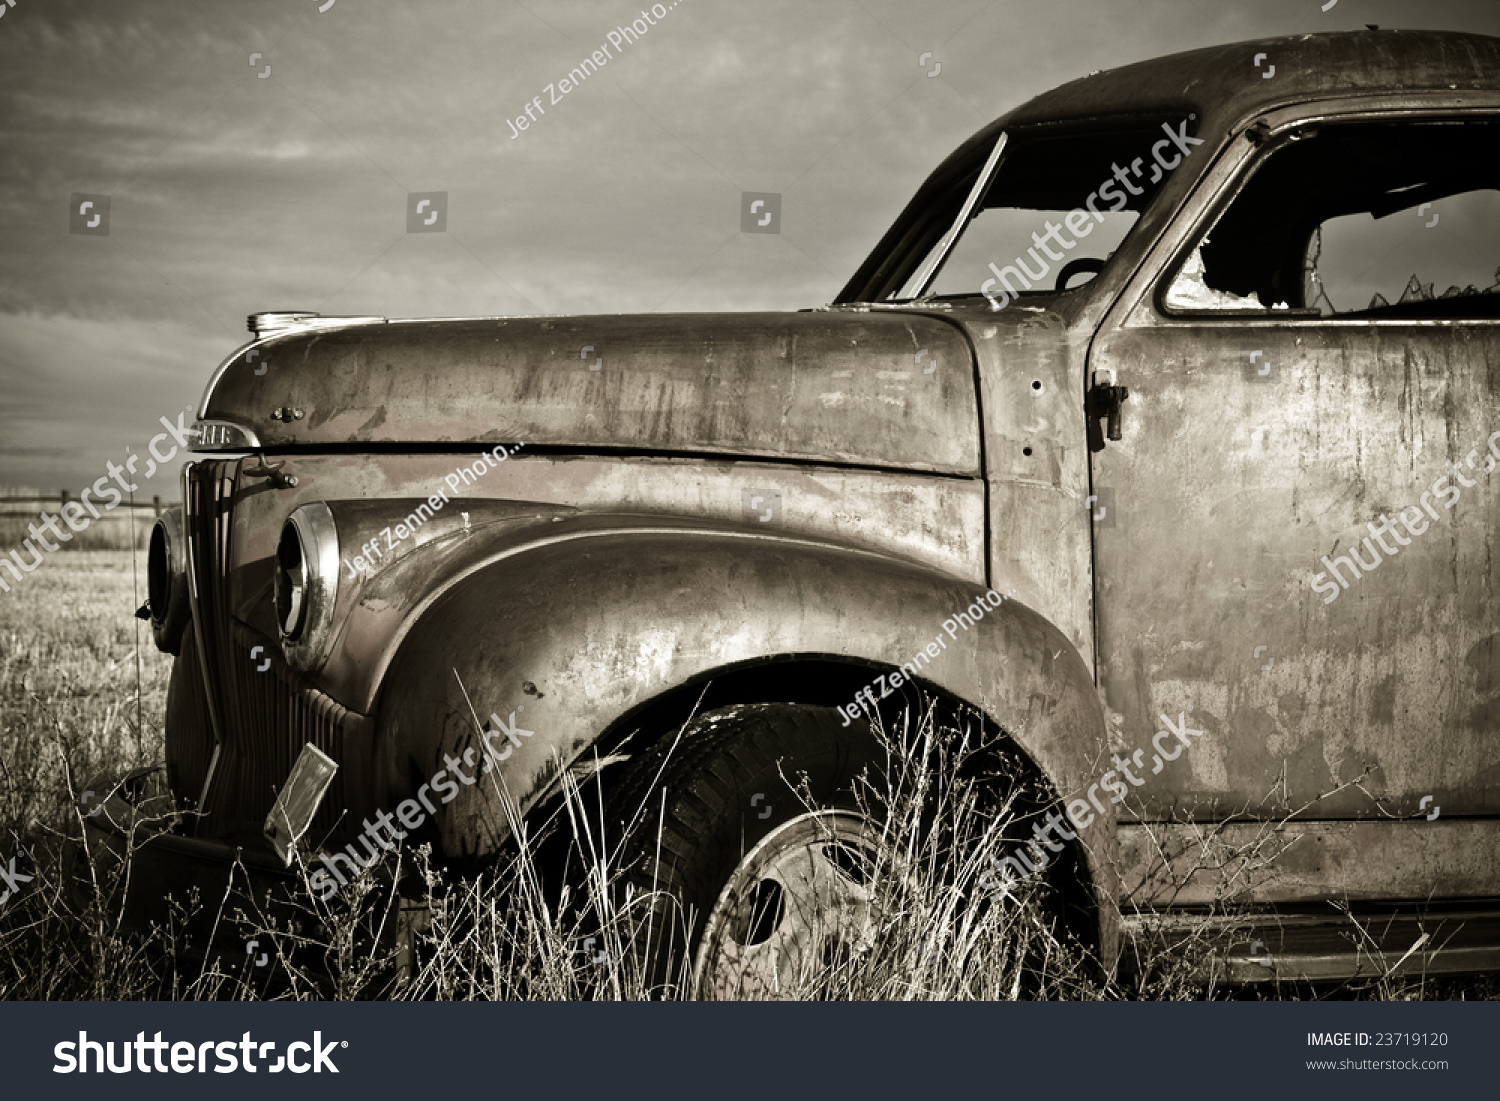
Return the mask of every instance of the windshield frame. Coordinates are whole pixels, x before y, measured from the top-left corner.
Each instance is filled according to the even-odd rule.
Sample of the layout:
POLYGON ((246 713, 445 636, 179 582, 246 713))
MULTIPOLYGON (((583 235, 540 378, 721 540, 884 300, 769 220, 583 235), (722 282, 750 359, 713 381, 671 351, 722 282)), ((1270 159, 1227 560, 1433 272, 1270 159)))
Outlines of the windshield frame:
MULTIPOLYGON (((933 171, 833 301, 832 305, 903 305, 930 299, 930 290, 967 231, 974 211, 980 211, 1019 145, 1031 146, 1032 141, 1097 135, 1103 138, 1114 132, 1138 130, 1144 135, 1169 122, 1200 119, 1193 104, 1166 103, 1122 112, 1008 125, 1012 115, 1003 116, 966 141, 933 171), (920 286, 919 294, 908 298, 906 292, 920 286)), ((1107 266, 1129 251, 1147 217, 1178 171, 1169 171, 1145 202, 1134 208, 1138 216, 1107 266)), ((978 287, 972 295, 941 295, 941 299, 983 297, 978 287)), ((1099 281, 1097 277, 1069 290, 1078 292, 1099 281)), ((1187 133, 1201 135, 1201 122, 1187 133)))
POLYGON ((936 279, 952 250, 972 219, 976 208, 997 176, 1008 140, 1008 133, 1002 130, 966 199, 947 232, 895 296, 897 301, 909 301, 923 297, 936 279))

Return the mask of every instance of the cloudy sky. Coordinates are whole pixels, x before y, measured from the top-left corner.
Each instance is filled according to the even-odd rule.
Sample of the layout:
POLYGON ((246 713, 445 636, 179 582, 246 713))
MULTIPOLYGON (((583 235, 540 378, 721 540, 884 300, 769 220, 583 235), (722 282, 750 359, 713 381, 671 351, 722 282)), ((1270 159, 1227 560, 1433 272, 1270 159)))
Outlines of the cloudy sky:
MULTIPOLYGON (((612 60, 555 106, 546 90, 640 12, 629 0, 18 0, 0 19, 0 486, 78 489, 103 473, 105 460, 144 449, 158 418, 197 401, 213 367, 246 339, 245 315, 265 309, 414 316, 791 309, 827 303, 937 161, 980 126, 1025 99, 1086 72, 1207 44, 1368 24, 1500 33, 1500 5, 1491 0, 1339 0, 1325 13, 1319 0, 732 0, 682 0, 637 43, 611 46, 612 60), (742 192, 782 195, 780 233, 741 233, 742 192), (444 232, 406 232, 411 192, 447 192, 444 232), (108 196, 108 235, 69 232, 74 193, 108 196), (509 124, 538 95, 544 109, 519 132, 509 124)), ((175 499, 174 470, 144 488, 175 499)))

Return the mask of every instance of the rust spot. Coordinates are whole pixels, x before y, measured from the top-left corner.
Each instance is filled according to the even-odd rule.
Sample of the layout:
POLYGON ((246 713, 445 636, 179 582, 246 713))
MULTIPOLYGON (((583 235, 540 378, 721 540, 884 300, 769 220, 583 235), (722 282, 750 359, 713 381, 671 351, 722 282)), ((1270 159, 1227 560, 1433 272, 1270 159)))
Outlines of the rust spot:
POLYGON ((1475 671, 1476 682, 1475 687, 1476 694, 1482 697, 1490 696, 1500 690, 1500 634, 1493 634, 1477 642, 1468 652, 1465 658, 1465 664, 1475 671))
POLYGON ((1369 720, 1372 725, 1390 725, 1394 720, 1394 709, 1397 679, 1396 674, 1389 674, 1375 688, 1371 696, 1369 711, 1369 720))

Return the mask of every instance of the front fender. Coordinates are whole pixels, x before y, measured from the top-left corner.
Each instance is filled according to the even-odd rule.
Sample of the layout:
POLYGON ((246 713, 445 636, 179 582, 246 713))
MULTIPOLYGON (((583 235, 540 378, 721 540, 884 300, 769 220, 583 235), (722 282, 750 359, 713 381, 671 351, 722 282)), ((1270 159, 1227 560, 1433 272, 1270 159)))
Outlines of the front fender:
MULTIPOLYGON (((910 661, 925 682, 973 705, 1009 734, 1063 795, 1087 787, 1107 755, 1105 718, 1090 673, 1074 647, 1054 625, 1010 598, 950 639, 943 623, 983 594, 978 586, 876 553, 768 533, 651 518, 559 517, 543 535, 497 547, 429 598, 388 662, 377 706, 377 764, 390 806, 470 753, 468 767, 448 774, 475 776, 483 754, 479 728, 493 715, 530 731, 491 773, 461 786, 433 816, 442 849, 448 856, 485 856, 508 837, 513 816, 526 812, 596 739, 631 710, 676 688, 737 664, 798 655, 827 655, 889 668, 910 661)), ((1113 890, 1105 886, 1115 843, 1113 818, 1100 818, 1081 833, 1094 882, 1110 896, 1099 898, 1101 916, 1112 912, 1113 890)))

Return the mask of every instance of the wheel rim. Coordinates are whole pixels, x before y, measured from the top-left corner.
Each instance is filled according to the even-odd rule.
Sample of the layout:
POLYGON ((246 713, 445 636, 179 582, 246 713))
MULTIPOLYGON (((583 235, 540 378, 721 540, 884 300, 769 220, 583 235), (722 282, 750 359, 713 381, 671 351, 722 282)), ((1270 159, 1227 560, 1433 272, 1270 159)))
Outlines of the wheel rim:
POLYGON ((871 884, 876 862, 875 829, 867 817, 846 811, 822 811, 803 814, 776 828, 740 861, 709 915, 694 965, 700 999, 778 999, 806 986, 807 981, 866 951, 873 943, 876 920, 871 884))

